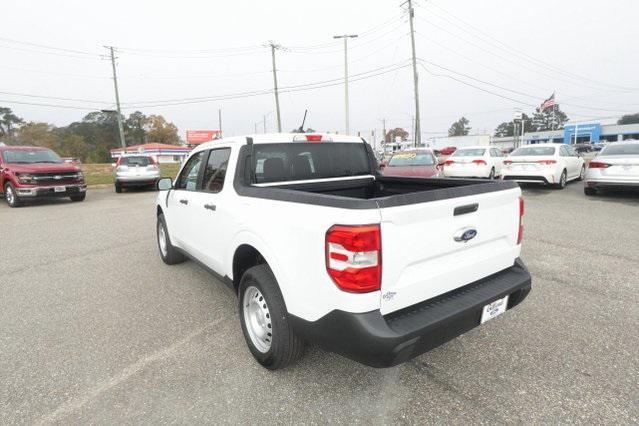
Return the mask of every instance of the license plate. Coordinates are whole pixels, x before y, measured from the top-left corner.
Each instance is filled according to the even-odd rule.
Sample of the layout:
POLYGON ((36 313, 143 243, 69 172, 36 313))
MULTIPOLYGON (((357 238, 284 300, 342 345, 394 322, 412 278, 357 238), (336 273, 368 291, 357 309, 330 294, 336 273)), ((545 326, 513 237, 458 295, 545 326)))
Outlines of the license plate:
POLYGON ((505 297, 497 300, 489 304, 484 306, 482 313, 480 325, 498 316, 506 311, 509 296, 505 296, 505 297))
POLYGON ((64 192, 66 191, 66 187, 64 186, 57 186, 55 187, 54 188, 54 192, 64 192))

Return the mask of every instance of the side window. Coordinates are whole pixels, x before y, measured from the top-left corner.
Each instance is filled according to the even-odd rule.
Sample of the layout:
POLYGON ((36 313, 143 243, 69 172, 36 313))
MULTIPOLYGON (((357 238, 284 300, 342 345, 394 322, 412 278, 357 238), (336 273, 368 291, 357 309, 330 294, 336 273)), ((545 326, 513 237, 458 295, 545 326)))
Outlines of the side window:
POLYGON ((194 155, 190 158, 185 166, 182 171, 179 177, 176 185, 176 189, 181 189, 191 191, 195 191, 197 188, 197 182, 200 169, 204 152, 204 150, 194 155))
POLYGON ((567 147, 567 150, 570 156, 578 156, 577 152, 576 151, 573 147, 567 147))
POLYGON ((569 156, 569 155, 565 146, 560 146, 560 156, 564 157, 569 156))
POLYGON ((223 148, 221 149, 211 150, 204 172, 203 185, 203 190, 207 192, 216 193, 220 192, 223 187, 230 154, 230 148, 223 148))

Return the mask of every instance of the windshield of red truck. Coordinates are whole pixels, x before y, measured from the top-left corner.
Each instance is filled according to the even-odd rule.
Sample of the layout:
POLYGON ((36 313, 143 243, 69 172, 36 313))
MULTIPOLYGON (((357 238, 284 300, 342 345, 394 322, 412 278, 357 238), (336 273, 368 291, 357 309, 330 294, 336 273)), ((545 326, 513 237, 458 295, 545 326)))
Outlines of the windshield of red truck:
POLYGON ((56 154, 50 150, 7 150, 2 153, 5 162, 15 164, 52 163, 62 163, 62 159, 56 154))
POLYGON ((254 169, 255 183, 279 182, 365 175, 371 175, 371 166, 366 148, 363 143, 338 143, 334 142, 318 143, 290 143, 256 144, 252 148, 255 154, 254 169))

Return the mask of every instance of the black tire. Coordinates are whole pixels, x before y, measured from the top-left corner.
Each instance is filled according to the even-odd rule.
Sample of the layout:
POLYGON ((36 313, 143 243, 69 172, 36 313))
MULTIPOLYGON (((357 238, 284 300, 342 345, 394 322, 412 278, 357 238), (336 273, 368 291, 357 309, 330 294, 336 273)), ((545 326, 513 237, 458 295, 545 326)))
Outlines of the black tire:
POLYGON ((183 262, 187 259, 183 254, 172 245, 166 224, 163 214, 159 214, 157 218, 156 233, 159 253, 161 258, 165 264, 170 265, 178 264, 183 262), (166 248, 163 250, 160 234, 162 229, 165 236, 165 240, 166 248))
POLYGON ((560 177, 560 181, 555 186, 556 189, 558 189, 562 190, 566 188, 567 182, 567 171, 565 170, 563 170, 561 175, 560 177))
POLYGON ((82 193, 82 194, 71 195, 70 198, 72 202, 80 202, 84 201, 86 197, 86 193, 82 193))
POLYGON ((495 178, 495 170, 496 169, 492 168, 488 177, 489 180, 494 180, 495 178))
POLYGON ((596 188, 584 187, 584 194, 587 196, 593 196, 597 195, 597 191, 596 188))
POLYGON ((115 185, 115 191, 116 193, 120 193, 122 192, 122 188, 120 184, 116 182, 115 185))
POLYGON ((586 168, 584 164, 581 169, 580 174, 577 180, 582 182, 585 176, 586 168))
POLYGON ((22 202, 16 193, 15 189, 11 183, 6 183, 4 190, 5 200, 9 206, 13 208, 22 206, 23 204, 22 202))
POLYGON ((264 367, 271 370, 281 369, 289 365, 301 357, 304 352, 305 342, 296 335, 288 318, 288 313, 276 280, 268 265, 262 264, 248 269, 242 276, 239 287, 238 308, 243 333, 248 347, 255 359, 264 367), (251 339, 245 320, 244 310, 249 306, 244 304, 244 295, 249 288, 256 288, 261 294, 268 309, 267 317, 269 329, 273 331, 270 337, 270 346, 267 351, 263 352, 259 350, 251 339))

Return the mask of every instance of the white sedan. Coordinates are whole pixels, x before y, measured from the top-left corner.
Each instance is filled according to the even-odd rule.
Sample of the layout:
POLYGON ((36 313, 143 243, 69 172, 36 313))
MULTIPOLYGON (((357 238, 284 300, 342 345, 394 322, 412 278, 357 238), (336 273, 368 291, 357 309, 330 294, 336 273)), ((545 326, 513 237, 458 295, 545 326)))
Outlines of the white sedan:
POLYGON ((586 195, 596 195, 597 189, 610 188, 639 188, 639 141, 630 141, 626 142, 616 142, 607 146, 590 162, 586 173, 584 191, 586 195))
POLYGON ((501 175, 504 157, 499 149, 483 146, 477 146, 475 147, 467 147, 458 149, 443 163, 442 167, 443 175, 447 177, 460 177, 483 178, 493 179, 497 176, 501 175))
POLYGON ((512 152, 508 158, 504 160, 504 166, 502 170, 502 179, 528 183, 539 183, 553 186, 559 189, 564 189, 568 181, 575 180, 583 180, 585 173, 585 166, 583 158, 569 145, 549 143, 551 144, 537 144, 521 147, 512 152))

